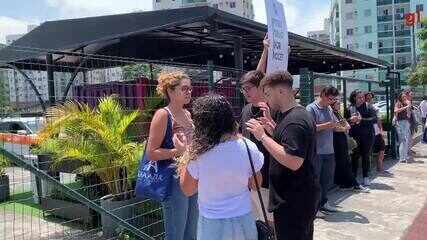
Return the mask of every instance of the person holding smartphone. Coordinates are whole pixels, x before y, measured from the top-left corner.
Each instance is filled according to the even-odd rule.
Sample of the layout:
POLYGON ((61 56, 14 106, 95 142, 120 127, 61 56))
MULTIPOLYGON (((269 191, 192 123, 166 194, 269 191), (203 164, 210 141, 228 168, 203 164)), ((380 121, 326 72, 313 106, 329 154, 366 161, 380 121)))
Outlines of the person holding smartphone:
POLYGON ((325 213, 337 212, 337 209, 328 202, 327 193, 332 186, 334 181, 335 163, 334 147, 333 142, 333 135, 334 129, 338 126, 338 122, 334 116, 331 105, 338 100, 339 92, 334 86, 328 86, 323 88, 318 99, 306 107, 307 111, 310 112, 316 124, 316 140, 317 158, 314 163, 316 174, 320 181, 321 189, 321 199, 319 207, 319 210, 325 213))
MULTIPOLYGON (((269 169, 270 155, 261 142, 256 139, 245 127, 245 123, 251 119, 258 119, 270 130, 270 135, 275 127, 275 123, 271 115, 269 106, 265 101, 263 93, 259 88, 260 83, 264 76, 266 65, 268 48, 269 46, 267 36, 264 40, 264 51, 258 65, 257 70, 250 71, 243 75, 240 81, 241 91, 248 103, 244 107, 242 110, 240 121, 241 132, 243 136, 249 139, 256 144, 258 148, 263 154, 265 159, 261 171, 263 179, 260 191, 264 202, 267 203, 269 198, 269 193, 268 189, 269 185, 269 169)), ((262 209, 256 191, 252 191, 251 194, 254 210, 257 219, 262 219, 262 209)), ((272 226, 273 224, 273 216, 271 213, 267 213, 268 220, 272 226)))

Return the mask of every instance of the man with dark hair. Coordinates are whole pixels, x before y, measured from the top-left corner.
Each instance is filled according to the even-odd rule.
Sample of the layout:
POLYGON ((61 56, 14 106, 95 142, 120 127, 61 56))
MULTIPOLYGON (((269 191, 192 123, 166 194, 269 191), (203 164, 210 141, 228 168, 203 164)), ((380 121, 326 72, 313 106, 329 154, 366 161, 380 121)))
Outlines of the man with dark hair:
POLYGON ((335 159, 333 143, 333 130, 337 127, 338 123, 330 106, 338 100, 339 92, 334 86, 328 86, 323 88, 318 99, 306 107, 307 111, 310 112, 315 121, 316 125, 317 158, 314 163, 316 174, 319 178, 321 187, 321 198, 319 208, 320 211, 328 213, 337 211, 337 209, 328 202, 327 194, 333 185, 335 168, 335 159))
MULTIPOLYGON (((264 164, 261 170, 263 179, 260 191, 264 203, 268 203, 269 195, 268 187, 269 185, 268 177, 269 169, 269 161, 270 155, 261 142, 260 142, 246 129, 245 124, 248 121, 253 118, 260 120, 265 124, 271 124, 274 129, 275 124, 271 116, 272 115, 269 107, 265 101, 263 94, 259 87, 261 81, 264 77, 265 68, 267 59, 268 44, 268 40, 264 38, 264 50, 259 62, 257 69, 246 73, 240 79, 241 92, 244 96, 248 104, 246 104, 242 110, 240 121, 241 131, 242 135, 255 143, 264 156, 264 164)), ((262 208, 256 191, 252 191, 251 194, 254 210, 257 219, 262 219, 262 208)), ((267 213, 267 217, 270 225, 273 225, 273 217, 271 213, 267 213)))
POLYGON ((312 240, 314 228, 313 224, 318 205, 320 194, 320 187, 314 172, 313 162, 316 155, 316 144, 315 139, 316 127, 312 117, 306 110, 295 101, 292 85, 293 81, 292 77, 288 72, 278 71, 267 76, 262 80, 260 86, 269 105, 273 109, 281 112, 280 120, 275 128, 271 137, 265 133, 273 130, 267 126, 263 126, 261 122, 256 119, 249 120, 246 124, 248 131, 252 133, 255 138, 263 144, 271 156, 269 179, 270 183, 270 193, 269 210, 273 212, 276 232, 278 240, 288 239, 297 240, 312 240))

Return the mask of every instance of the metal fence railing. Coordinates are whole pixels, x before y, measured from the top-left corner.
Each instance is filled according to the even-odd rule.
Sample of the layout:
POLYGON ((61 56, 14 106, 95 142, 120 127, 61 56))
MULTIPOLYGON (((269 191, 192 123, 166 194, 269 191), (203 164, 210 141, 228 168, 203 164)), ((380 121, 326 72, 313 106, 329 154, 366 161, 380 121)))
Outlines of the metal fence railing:
MULTIPOLYGON (((236 115, 240 113, 242 101, 237 80, 241 72, 234 69, 222 69, 205 65, 194 65, 94 55, 54 53, 50 65, 44 61, 12 65, 0 62, 0 141, 0 239, 163 239, 164 235, 162 211, 160 204, 151 200, 135 198, 134 191, 137 165, 143 153, 143 145, 148 133, 150 121, 154 111, 166 104, 155 91, 157 75, 162 71, 184 70, 192 80, 194 98, 212 91, 226 96, 233 105, 236 115), (125 127, 126 131, 116 129, 124 118, 131 119, 125 127)), ((38 51, 42 57, 49 52, 20 48, 15 51, 38 51)))

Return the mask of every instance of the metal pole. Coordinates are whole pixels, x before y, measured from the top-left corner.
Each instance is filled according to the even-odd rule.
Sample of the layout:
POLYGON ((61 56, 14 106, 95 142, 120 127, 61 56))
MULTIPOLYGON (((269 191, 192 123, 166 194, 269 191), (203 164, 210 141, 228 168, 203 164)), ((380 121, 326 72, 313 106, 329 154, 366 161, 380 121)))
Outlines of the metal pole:
POLYGON ((415 25, 416 24, 412 25, 411 29, 412 33, 412 54, 413 60, 412 65, 414 69, 415 67, 417 62, 416 51, 415 33, 415 25))
POLYGON ((149 65, 150 71, 150 76, 152 82, 154 79, 153 70, 153 66, 151 62, 149 65))
POLYGON ((396 70, 396 43, 395 26, 395 0, 392 0, 392 19, 393 39, 393 69, 396 70))
POLYGON ((214 66, 213 66, 214 64, 212 60, 208 60, 207 63, 208 78, 208 82, 209 92, 212 92, 214 89, 214 81, 213 70, 214 66))
POLYGON ((48 89, 49 102, 52 106, 55 102, 55 88, 54 79, 53 62, 53 58, 52 54, 47 54, 46 57, 46 63, 47 67, 46 69, 47 73, 48 89))
POLYGON ((242 42, 242 38, 235 38, 234 43, 234 57, 235 69, 237 69, 236 78, 236 91, 235 95, 237 96, 237 103, 240 107, 241 106, 243 102, 242 95, 240 92, 239 87, 240 89, 239 82, 241 81, 239 81, 243 73, 243 53, 242 42))
MULTIPOLYGON (((385 89, 386 97, 386 115, 387 123, 391 123, 392 119, 390 117, 390 104, 389 100, 390 96, 389 91, 389 86, 386 85, 385 89)), ((391 135, 390 133, 391 129, 390 127, 390 131, 387 131, 387 142, 390 147, 391 145, 391 135)), ((389 125, 391 126, 391 124, 389 125)))
POLYGON ((347 110, 347 81, 346 79, 342 79, 343 89, 343 102, 344 112, 348 111, 347 110))

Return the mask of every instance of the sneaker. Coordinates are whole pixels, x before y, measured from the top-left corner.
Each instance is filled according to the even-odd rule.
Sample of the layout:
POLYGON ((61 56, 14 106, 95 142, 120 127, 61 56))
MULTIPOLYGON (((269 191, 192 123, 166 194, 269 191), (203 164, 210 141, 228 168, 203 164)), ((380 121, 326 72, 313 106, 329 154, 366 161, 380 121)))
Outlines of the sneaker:
POLYGON ((370 179, 368 177, 364 177, 366 178, 363 178, 363 185, 366 186, 370 186, 370 179))
POLYGON ((321 209, 322 211, 331 212, 338 212, 338 209, 330 205, 329 202, 326 202, 322 208, 321 209))
POLYGON ((354 187, 340 187, 340 190, 345 191, 352 191, 354 187))
POLYGON ((325 214, 325 213, 321 211, 317 211, 316 216, 316 218, 321 219, 322 219, 326 218, 327 214, 325 214))
POLYGON ((367 188, 362 186, 363 185, 357 185, 359 186, 354 186, 353 189, 353 191, 358 192, 364 193, 368 193, 371 191, 367 188))

